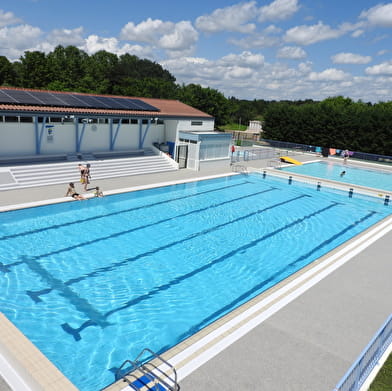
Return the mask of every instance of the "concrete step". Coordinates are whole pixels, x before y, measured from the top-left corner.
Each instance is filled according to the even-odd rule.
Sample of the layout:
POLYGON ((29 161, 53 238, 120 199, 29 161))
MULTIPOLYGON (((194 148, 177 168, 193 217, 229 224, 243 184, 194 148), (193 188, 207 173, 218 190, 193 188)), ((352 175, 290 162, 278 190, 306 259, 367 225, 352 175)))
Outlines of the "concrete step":
MULTIPOLYGON (((0 185, 0 190, 9 190, 16 189, 33 187, 64 183, 65 184, 71 182, 71 181, 76 182, 74 178, 70 179, 66 178, 48 179, 42 179, 41 177, 39 181, 34 181, 28 182, 28 181, 20 183, 8 184, 0 185)), ((172 168, 155 168, 152 170, 146 170, 137 172, 119 173, 110 173, 102 175, 98 178, 98 177, 92 180, 94 182, 103 179, 128 176, 149 174, 152 173, 166 172, 173 171, 177 170, 177 168, 170 167, 172 168)))
MULTIPOLYGON (((115 165, 111 164, 107 164, 97 165, 91 168, 91 175, 95 177, 101 173, 108 172, 120 171, 129 170, 137 170, 140 168, 154 166, 160 166, 173 167, 173 164, 163 159, 157 159, 153 158, 148 160, 140 161, 136 161, 128 163, 118 164, 115 165)), ((32 176, 44 176, 53 177, 65 175, 72 175, 78 177, 80 172, 74 167, 61 167, 57 168, 53 167, 49 169, 39 169, 17 170, 11 170, 12 174, 17 180, 21 180, 24 178, 32 176)))
MULTIPOLYGON (((152 163, 130 168, 131 167, 117 167, 116 169, 112 169, 102 170, 94 173, 92 180, 99 179, 103 177, 114 176, 123 176, 135 174, 141 174, 145 172, 152 172, 156 170, 160 170, 164 169, 169 170, 175 169, 173 166, 157 162, 153 164, 152 163)), ((21 176, 14 176, 18 183, 26 183, 44 181, 52 180, 55 181, 63 180, 72 181, 77 181, 81 178, 77 173, 72 172, 68 173, 63 173, 62 175, 58 175, 58 173, 47 174, 43 173, 38 174, 36 173, 32 173, 21 176)))
MULTIPOLYGON (((16 183, 10 183, 0 184, 0 190, 4 190, 28 187, 75 182, 79 182, 80 176, 76 162, 66 162, 64 163, 59 163, 9 167, 10 172, 16 181, 16 183)), ((140 156, 129 158, 119 158, 103 160, 96 160, 91 162, 92 182, 96 181, 100 179, 144 174, 177 170, 176 164, 158 155, 151 154, 148 156, 140 156)))
MULTIPOLYGON (((145 157, 141 159, 137 158, 130 159, 123 161, 98 161, 91 164, 91 172, 93 173, 103 169, 114 169, 118 167, 129 167, 148 164, 152 162, 158 162, 164 164, 165 162, 171 164, 167 160, 158 156, 153 156, 149 157, 145 157)), ((34 166, 16 167, 12 167, 11 170, 14 175, 21 175, 28 174, 33 172, 37 173, 41 172, 46 173, 56 173, 60 174, 63 172, 74 172, 78 173, 78 166, 74 164, 69 165, 60 164, 56 165, 34 166)))

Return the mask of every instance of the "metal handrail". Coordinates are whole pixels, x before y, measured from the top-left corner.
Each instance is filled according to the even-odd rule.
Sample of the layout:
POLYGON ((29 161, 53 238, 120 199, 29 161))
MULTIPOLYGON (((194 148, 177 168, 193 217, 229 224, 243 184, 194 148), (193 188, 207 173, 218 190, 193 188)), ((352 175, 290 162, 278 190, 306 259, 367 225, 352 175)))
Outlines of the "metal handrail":
POLYGON ((392 313, 386 321, 359 356, 334 389, 333 391, 355 391, 359 390, 384 353, 392 343, 392 313))
POLYGON ((140 389, 130 382, 127 378, 132 372, 139 371, 148 378, 150 382, 154 384, 154 389, 159 391, 156 383, 157 381, 171 391, 178 391, 179 387, 177 377, 177 373, 175 367, 156 353, 149 349, 147 348, 142 350, 134 361, 127 359, 123 363, 119 368, 116 373, 116 379, 120 378, 121 371, 126 364, 130 364, 132 369, 126 373, 123 377, 122 375, 123 380, 127 382, 130 386, 136 390, 140 389), (142 357, 146 354, 144 353, 149 353, 150 358, 152 357, 159 361, 163 364, 167 365, 174 376, 174 379, 165 371, 151 362, 151 358, 148 362, 143 363, 142 357))
POLYGON ((155 384, 155 380, 153 376, 142 368, 143 367, 139 367, 136 363, 131 360, 127 359, 123 363, 119 368, 116 373, 116 380, 120 379, 119 375, 121 371, 125 364, 130 363, 132 368, 126 375, 122 376, 123 380, 124 381, 128 383, 130 387, 137 391, 141 391, 139 390, 141 389, 128 380, 126 376, 127 376, 131 373, 138 370, 144 374, 149 380, 149 382, 153 383, 156 391, 160 391, 157 389, 157 385, 155 384))

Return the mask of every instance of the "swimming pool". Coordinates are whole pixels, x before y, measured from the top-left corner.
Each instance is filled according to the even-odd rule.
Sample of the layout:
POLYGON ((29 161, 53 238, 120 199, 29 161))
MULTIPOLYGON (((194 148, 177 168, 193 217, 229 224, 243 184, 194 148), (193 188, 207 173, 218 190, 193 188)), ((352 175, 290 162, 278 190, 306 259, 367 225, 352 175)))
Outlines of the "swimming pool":
POLYGON ((342 164, 330 161, 324 161, 320 162, 314 162, 296 166, 296 165, 279 168, 281 170, 311 176, 319 178, 328 179, 351 184, 368 187, 386 191, 392 191, 392 171, 368 168, 364 168, 352 165, 350 162, 346 164, 342 164))
POLYGON ((176 344, 390 214, 392 210, 379 200, 363 196, 352 198, 338 191, 330 192, 323 188, 322 192, 298 183, 288 185, 286 180, 256 175, 242 175, 128 193, 81 202, 74 202, 0 213, 1 248, 0 259, 0 301, 2 310, 81 391, 97 390, 112 382, 115 370, 128 358, 134 358, 145 347, 161 353, 176 344))

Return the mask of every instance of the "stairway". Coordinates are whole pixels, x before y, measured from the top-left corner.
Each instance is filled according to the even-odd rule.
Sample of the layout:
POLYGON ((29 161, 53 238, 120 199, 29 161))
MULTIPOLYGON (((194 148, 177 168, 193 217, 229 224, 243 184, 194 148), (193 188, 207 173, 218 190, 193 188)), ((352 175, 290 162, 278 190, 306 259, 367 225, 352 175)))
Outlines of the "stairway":
POLYGON ((145 155, 126 158, 116 158, 101 160, 77 161, 61 163, 25 165, 14 166, 1 169, 8 179, 0 182, 0 190, 6 190, 66 183, 79 181, 80 177, 78 169, 78 163, 85 163, 89 162, 91 165, 91 174, 93 182, 100 179, 129 176, 171 171, 178 169, 176 163, 158 155, 154 155, 152 151, 146 151, 145 155))

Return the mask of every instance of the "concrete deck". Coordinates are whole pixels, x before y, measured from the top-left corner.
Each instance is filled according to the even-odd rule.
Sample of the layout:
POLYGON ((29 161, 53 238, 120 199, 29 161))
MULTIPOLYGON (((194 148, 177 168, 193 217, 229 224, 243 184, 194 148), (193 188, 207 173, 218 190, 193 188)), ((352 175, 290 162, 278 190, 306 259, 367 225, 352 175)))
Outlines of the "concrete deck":
MULTIPOLYGON (((390 231, 321 281, 193 372, 179 381, 182 391, 220 390, 235 391, 261 390, 274 391, 331 391, 354 361, 392 311, 391 301, 392 291, 391 277, 392 273, 391 250, 392 232, 390 231)), ((196 172, 185 169, 181 171, 101 180, 97 183, 92 183, 91 187, 99 185, 104 192, 115 189, 203 177, 231 172, 231 167, 196 172)), ((37 188, 4 191, 0 192, 0 206, 5 207, 16 204, 46 200, 63 197, 66 191, 66 185, 51 185, 37 188)), ((250 167, 265 168, 268 161, 250 161, 242 164, 250 167)), ((0 391, 9 391, 9 388, 0 377, 0 391)), ((298 160, 314 160, 315 156, 299 155, 298 160)))

